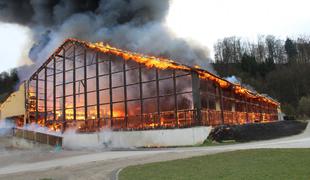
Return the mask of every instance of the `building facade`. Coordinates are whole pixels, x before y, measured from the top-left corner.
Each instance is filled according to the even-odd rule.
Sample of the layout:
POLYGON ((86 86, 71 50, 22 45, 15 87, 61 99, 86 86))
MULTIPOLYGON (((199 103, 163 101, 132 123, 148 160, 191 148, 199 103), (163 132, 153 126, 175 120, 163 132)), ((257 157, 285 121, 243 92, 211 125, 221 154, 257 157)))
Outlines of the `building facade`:
POLYGON ((71 127, 77 128, 82 132, 90 132, 105 128, 110 128, 114 130, 132 130, 162 128, 178 128, 205 125, 215 126, 222 124, 239 124, 259 122, 268 122, 278 120, 279 103, 269 98, 252 92, 238 85, 228 82, 205 70, 178 64, 171 60, 139 54, 118 49, 102 44, 94 44, 73 39, 67 39, 31 77, 26 84, 26 108, 25 123, 37 123, 55 130, 64 130, 71 127))

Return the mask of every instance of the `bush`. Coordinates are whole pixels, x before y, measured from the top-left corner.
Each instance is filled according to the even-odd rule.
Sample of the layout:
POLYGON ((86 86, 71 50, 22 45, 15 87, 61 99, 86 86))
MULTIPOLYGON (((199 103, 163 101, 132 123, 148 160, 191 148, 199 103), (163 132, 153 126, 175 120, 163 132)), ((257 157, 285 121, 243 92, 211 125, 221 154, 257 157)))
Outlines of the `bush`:
POLYGON ((299 114, 303 117, 308 117, 309 119, 310 115, 310 96, 308 96, 304 97, 306 96, 302 97, 299 101, 298 108, 299 114))

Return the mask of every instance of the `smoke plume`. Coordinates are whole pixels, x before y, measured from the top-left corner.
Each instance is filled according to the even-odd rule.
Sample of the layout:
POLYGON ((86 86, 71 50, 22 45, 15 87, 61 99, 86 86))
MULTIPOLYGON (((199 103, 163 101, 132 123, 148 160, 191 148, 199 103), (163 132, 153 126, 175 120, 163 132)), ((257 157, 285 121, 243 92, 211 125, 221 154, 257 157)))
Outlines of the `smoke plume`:
POLYGON ((32 29, 32 38, 35 43, 29 52, 29 56, 35 64, 40 65, 53 51, 57 47, 67 38, 71 37, 93 42, 102 41, 117 47, 139 52, 171 58, 188 65, 199 65, 205 68, 209 68, 209 56, 206 49, 192 42, 182 39, 177 38, 165 25, 165 18, 169 9, 169 0, 69 0, 0 0, 0 21, 19 24, 27 26, 32 29))

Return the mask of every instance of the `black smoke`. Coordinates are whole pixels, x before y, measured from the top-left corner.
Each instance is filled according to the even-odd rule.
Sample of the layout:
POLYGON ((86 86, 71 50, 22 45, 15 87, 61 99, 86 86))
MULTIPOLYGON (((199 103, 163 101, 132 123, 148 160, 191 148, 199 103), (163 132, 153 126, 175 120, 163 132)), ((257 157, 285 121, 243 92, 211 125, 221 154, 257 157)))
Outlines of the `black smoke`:
POLYGON ((32 31, 32 38, 35 43, 31 49, 29 55, 33 62, 39 65, 52 53, 54 49, 62 43, 67 38, 71 37, 94 42, 103 41, 117 47, 149 54, 162 56, 175 59, 179 62, 190 65, 200 65, 207 68, 209 61, 207 49, 189 41, 178 38, 165 26, 165 18, 169 9, 170 0, 0 0, 0 21, 4 22, 15 23, 30 27, 32 31))
POLYGON ((52 26, 56 24, 61 24, 67 18, 71 15, 77 13, 82 13, 87 11, 91 11, 93 12, 97 9, 99 5, 99 1, 93 0, 0 0, 0 20, 6 22, 16 23, 29 26, 33 25, 37 25, 52 26))

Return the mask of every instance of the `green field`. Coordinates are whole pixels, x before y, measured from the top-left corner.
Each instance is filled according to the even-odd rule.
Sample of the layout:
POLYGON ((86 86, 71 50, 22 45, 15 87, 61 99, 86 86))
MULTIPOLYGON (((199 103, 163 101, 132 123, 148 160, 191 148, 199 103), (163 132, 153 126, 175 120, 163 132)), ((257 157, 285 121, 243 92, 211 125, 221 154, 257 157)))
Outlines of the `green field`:
POLYGON ((237 151, 197 157, 186 159, 170 161, 166 162, 154 163, 143 165, 133 166, 123 169, 120 174, 120 180, 150 180, 155 179, 159 180, 166 179, 190 180, 195 179, 219 179, 236 180, 259 179, 263 180, 270 179, 290 180, 294 179, 303 180, 310 180, 310 149, 260 149, 258 150, 249 150, 237 151))

